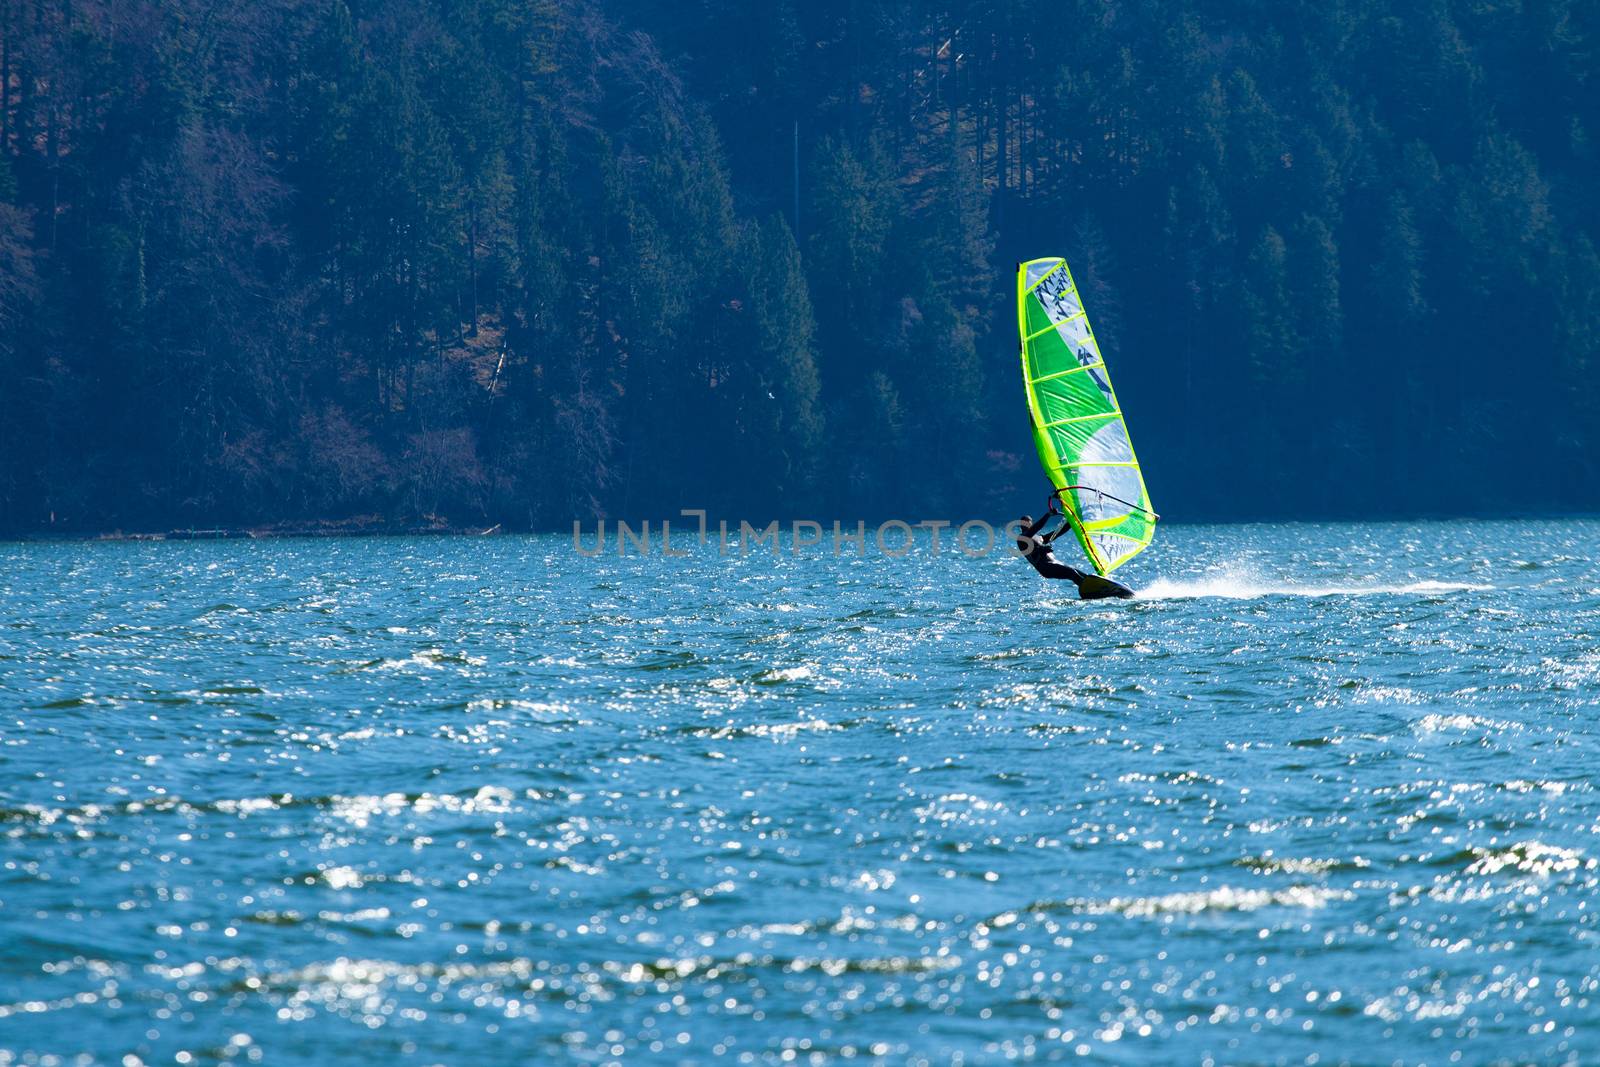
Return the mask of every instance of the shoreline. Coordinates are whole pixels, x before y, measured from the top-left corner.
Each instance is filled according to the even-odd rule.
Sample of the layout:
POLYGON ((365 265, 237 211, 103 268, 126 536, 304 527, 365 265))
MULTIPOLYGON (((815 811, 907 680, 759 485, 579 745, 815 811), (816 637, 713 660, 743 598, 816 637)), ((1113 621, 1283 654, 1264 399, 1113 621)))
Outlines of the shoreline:
POLYGON ((489 536, 503 532, 503 524, 486 526, 426 525, 411 526, 371 523, 312 523, 301 525, 281 525, 250 527, 175 528, 165 531, 132 531, 116 530, 72 533, 50 532, 0 535, 0 540, 16 543, 45 543, 152 542, 218 540, 259 540, 301 538, 346 538, 396 536, 489 536))
MULTIPOLYGON (((445 523, 410 525, 360 519, 352 520, 246 526, 174 528, 164 531, 129 530, 0 532, 0 543, 45 543, 140 542, 427 536, 481 537, 511 533, 565 533, 565 529, 507 531, 502 522, 490 525, 458 525, 445 523)), ((1164 526, 1315 525, 1353 523, 1386 525, 1411 523, 1592 521, 1600 518, 1600 511, 1574 511, 1570 512, 1346 517, 1310 516, 1275 518, 1253 517, 1222 520, 1213 518, 1163 519, 1164 526)), ((786 527, 789 520, 777 520, 780 527, 786 527)), ((596 520, 582 520, 586 528, 596 520)))

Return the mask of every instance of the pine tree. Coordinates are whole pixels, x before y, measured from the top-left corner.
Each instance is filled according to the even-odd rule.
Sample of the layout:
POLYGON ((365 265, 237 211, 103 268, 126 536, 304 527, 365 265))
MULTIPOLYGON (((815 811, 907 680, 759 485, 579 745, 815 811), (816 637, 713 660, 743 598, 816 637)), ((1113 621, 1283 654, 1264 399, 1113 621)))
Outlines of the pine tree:
POLYGON ((774 216, 750 230, 743 259, 753 269, 746 283, 756 327, 748 368, 744 372, 755 383, 755 404, 768 414, 761 421, 764 430, 751 454, 768 457, 773 475, 772 492, 791 505, 808 502, 815 487, 824 426, 820 408, 821 384, 815 358, 815 329, 809 292, 798 248, 783 216, 774 216))

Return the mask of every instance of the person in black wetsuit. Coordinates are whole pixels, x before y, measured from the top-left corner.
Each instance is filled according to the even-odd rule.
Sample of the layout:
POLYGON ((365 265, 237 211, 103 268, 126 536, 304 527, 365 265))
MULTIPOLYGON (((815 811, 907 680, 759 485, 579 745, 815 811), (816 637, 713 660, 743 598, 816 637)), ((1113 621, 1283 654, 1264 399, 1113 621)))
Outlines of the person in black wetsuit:
POLYGON ((1052 510, 1036 521, 1027 515, 1021 517, 1022 528, 1017 537, 1017 547, 1027 561, 1041 576, 1051 579, 1063 579, 1079 583, 1085 574, 1056 560, 1049 545, 1071 527, 1065 523, 1051 534, 1041 534, 1042 529, 1056 513, 1052 510))
POLYGON ((1053 554, 1050 544, 1071 527, 1065 520, 1058 529, 1048 535, 1041 535, 1042 530, 1052 517, 1061 514, 1055 510, 1055 500, 1053 496, 1046 514, 1036 521, 1027 515, 1021 517, 1022 528, 1017 535, 1017 548, 1032 567, 1044 578, 1071 580, 1077 587, 1081 599, 1096 599, 1110 597, 1128 598, 1134 595, 1132 591, 1114 581, 1095 574, 1083 572, 1060 562, 1053 554))

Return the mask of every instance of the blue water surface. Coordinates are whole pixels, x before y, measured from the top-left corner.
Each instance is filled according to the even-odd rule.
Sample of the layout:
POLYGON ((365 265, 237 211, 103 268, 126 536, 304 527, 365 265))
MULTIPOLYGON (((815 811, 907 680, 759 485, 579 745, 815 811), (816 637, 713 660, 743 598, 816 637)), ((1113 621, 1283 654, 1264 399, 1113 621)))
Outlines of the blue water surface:
POLYGON ((1099 1063, 1600 1063, 1600 565, 1600 522, 1166 526, 1155 548, 1119 573, 1146 594, 1133 602, 1080 603, 1012 558, 950 552, 835 558, 827 542, 802 556, 583 558, 566 536, 0 545, 0 1063, 487 1064, 571 1062, 989 1062, 1087 1057, 1099 1063))

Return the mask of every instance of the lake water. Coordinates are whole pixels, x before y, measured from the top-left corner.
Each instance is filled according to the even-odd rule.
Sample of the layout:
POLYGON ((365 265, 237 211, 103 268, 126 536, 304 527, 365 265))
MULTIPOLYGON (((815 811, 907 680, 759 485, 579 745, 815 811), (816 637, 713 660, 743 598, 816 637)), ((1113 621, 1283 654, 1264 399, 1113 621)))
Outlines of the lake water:
POLYGON ((1165 527, 1156 547, 1118 574, 1147 594, 1134 602, 1079 603, 1011 557, 792 557, 582 558, 567 537, 0 545, 0 1063, 500 1064, 514 1062, 984 1062, 1081 1057, 1116 1062, 1600 1062, 1600 522, 1561 522, 1165 527))

